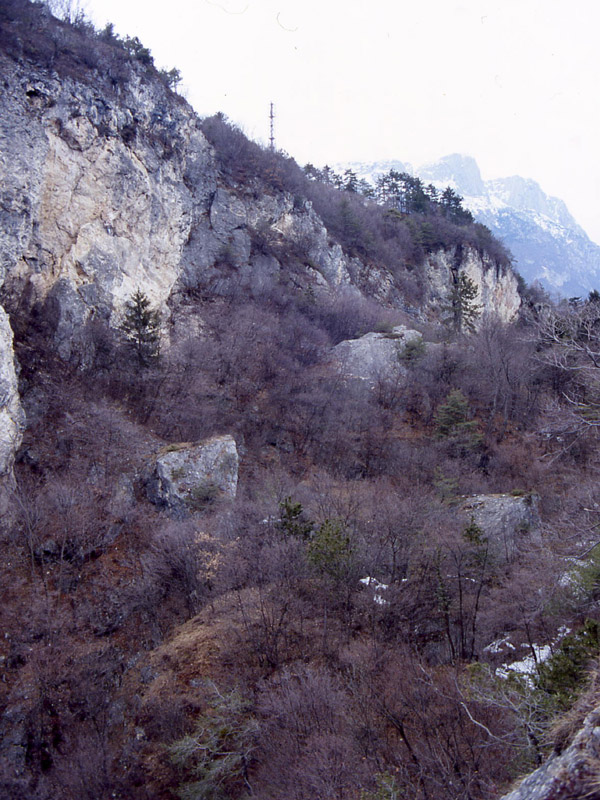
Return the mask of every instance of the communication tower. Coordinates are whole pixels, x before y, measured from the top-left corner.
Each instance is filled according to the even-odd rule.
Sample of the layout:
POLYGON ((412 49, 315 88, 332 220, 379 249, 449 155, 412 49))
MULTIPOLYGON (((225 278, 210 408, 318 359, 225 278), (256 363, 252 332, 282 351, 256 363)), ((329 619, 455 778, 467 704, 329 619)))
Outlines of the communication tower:
POLYGON ((272 102, 270 105, 270 113, 269 117, 270 123, 270 133, 269 144, 270 150, 275 151, 274 126, 275 115, 274 112, 274 105, 272 102))

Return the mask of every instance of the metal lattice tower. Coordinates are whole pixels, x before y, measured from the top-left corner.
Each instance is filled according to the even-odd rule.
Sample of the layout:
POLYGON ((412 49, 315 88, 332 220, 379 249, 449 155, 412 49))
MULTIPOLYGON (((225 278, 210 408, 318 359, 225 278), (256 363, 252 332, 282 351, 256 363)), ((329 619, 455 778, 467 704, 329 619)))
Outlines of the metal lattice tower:
POLYGON ((274 121, 275 117, 274 110, 274 105, 272 102, 270 105, 270 113, 269 117, 270 121, 270 131, 269 146, 272 151, 276 150, 275 149, 274 128, 274 121))

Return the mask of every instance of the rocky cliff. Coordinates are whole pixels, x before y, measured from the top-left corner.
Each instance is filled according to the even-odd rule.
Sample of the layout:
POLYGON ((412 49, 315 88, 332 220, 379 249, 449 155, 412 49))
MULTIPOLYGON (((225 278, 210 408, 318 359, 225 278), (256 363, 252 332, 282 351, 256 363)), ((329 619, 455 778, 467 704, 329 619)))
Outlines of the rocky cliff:
MULTIPOLYGON (((0 94, 0 279, 4 307, 23 321, 33 311, 44 316, 52 342, 61 358, 80 357, 86 323, 98 318, 118 326, 125 302, 139 286, 162 315, 166 335, 179 298, 187 292, 226 293, 234 286, 253 293, 278 284, 289 270, 290 252, 301 253, 300 268, 293 280, 310 292, 332 292, 343 286, 356 293, 367 293, 383 303, 402 305, 402 292, 391 269, 350 255, 332 237, 308 200, 288 192, 268 188, 256 181, 227 181, 192 109, 135 59, 117 59, 108 49, 96 65, 63 63, 65 33, 47 13, 38 9, 28 23, 41 36, 54 25, 55 52, 44 61, 33 48, 27 48, 10 18, 4 22, 0 94)), ((470 249, 458 265, 479 284, 481 305, 507 319, 514 317, 520 302, 515 278, 510 269, 500 269, 482 254, 470 249)), ((427 308, 433 313, 449 292, 451 267, 457 267, 455 251, 440 250, 430 255, 423 275, 427 308)), ((22 420, 11 376, 2 412, 9 421, 1 427, 2 471, 8 470, 22 420)), ((4 371, 11 375, 10 334, 5 324, 4 371)))

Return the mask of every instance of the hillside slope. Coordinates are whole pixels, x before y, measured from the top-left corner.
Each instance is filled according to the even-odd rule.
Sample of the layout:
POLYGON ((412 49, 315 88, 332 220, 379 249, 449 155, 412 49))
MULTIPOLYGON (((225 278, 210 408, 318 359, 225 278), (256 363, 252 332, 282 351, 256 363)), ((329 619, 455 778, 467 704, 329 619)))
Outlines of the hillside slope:
MULTIPOLYGON (((44 319, 61 359, 79 358, 90 344, 85 338, 86 326, 95 319, 118 327, 126 302, 139 287, 161 312, 167 337, 181 299, 192 292, 221 297, 244 291, 256 296, 281 288, 324 296, 345 291, 426 317, 449 299, 453 270, 465 271, 479 288, 481 306, 509 320, 520 305, 516 279, 507 264, 500 264, 468 240, 457 258, 456 244, 466 232, 450 228, 434 246, 422 247, 418 229, 400 220, 386 221, 388 250, 373 248, 376 234, 367 226, 384 224, 382 211, 351 204, 338 193, 321 196, 291 160, 260 150, 218 117, 204 126, 184 100, 172 93, 143 53, 132 56, 113 38, 94 35, 94 47, 84 47, 88 32, 54 21, 42 8, 14 1, 2 10, 0 64, 5 80, 0 88, 2 160, 2 238, 0 242, 0 274, 3 302, 25 325, 25 316, 33 310, 44 319), (328 231, 314 205, 330 216, 328 231)), ((16 402, 13 390, 5 406, 13 408, 13 420, 3 433, 1 473, 10 471, 9 441, 19 444, 16 402)), ((8 335, 3 357, 9 360, 8 335)))
POLYGON ((523 303, 507 253, 486 228, 433 202, 399 211, 314 178, 288 157, 257 146, 220 115, 200 121, 138 41, 55 20, 40 4, 8 0, 0 6, 0 212, 1 216, 0 473, 5 489, 0 525, 3 619, 0 651, 0 796, 18 800, 171 800, 178 798, 381 800, 401 795, 422 800, 486 800, 505 792, 512 778, 544 760, 550 723, 582 691, 588 664, 599 653, 597 535, 599 449, 596 437, 598 308, 594 301, 557 308, 523 303))

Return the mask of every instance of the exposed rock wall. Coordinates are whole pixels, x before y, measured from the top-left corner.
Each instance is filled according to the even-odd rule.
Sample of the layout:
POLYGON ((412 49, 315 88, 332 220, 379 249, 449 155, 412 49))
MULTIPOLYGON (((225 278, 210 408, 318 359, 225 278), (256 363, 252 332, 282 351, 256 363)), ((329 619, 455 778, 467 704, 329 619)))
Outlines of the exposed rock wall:
POLYGON ((21 441, 24 418, 19 399, 18 388, 13 356, 12 342, 13 338, 7 315, 0 306, 0 484, 5 483, 11 472, 14 458, 14 454, 21 441))
POLYGON ((440 304, 447 301, 452 283, 452 273, 456 270, 467 275, 480 290, 476 301, 482 308, 481 320, 485 319, 486 312, 496 314, 503 322, 509 322, 515 318, 519 310, 521 302, 516 275, 509 269, 500 268, 486 256, 481 254, 472 248, 466 248, 459 254, 450 250, 439 250, 427 258, 426 273, 429 286, 428 307, 435 313, 439 311, 440 304))
POLYGON ((169 94, 162 84, 132 78, 118 98, 105 98, 90 85, 64 79, 0 58, 0 67, 7 78, 0 90, 0 161, 2 232, 0 239, 0 281, 5 280, 4 295, 10 299, 27 294, 30 303, 52 303, 56 344, 62 357, 68 358, 77 343, 77 331, 92 314, 116 321, 130 295, 140 286, 153 304, 163 309, 175 289, 208 288, 217 294, 235 279, 257 289, 277 281, 282 265, 276 251, 259 253, 252 245, 258 235, 272 243, 284 241, 303 250, 307 261, 307 277, 317 285, 333 287, 352 284, 351 272, 358 271, 339 245, 329 241, 328 233, 308 202, 298 208, 289 194, 227 189, 219 180, 214 153, 200 130, 199 120, 187 104, 169 94))
POLYGON ((516 496, 508 494, 497 494, 493 495, 476 495, 469 498, 462 505, 463 512, 481 529, 489 548, 490 554, 499 561, 510 562, 515 560, 521 547, 541 544, 539 505, 539 499, 537 495, 516 496))
POLYGON ((582 727, 569 747, 559 754, 554 754, 538 769, 524 779, 519 786, 501 799, 504 800, 575 800, 579 798, 598 798, 600 794, 600 710, 597 708, 586 717, 582 727))
POLYGON ((9 76, 0 93, 0 124, 3 227, 0 261, 8 295, 28 291, 32 302, 42 302, 50 296, 59 300, 56 327, 57 344, 62 357, 69 357, 74 330, 94 312, 109 318, 139 286, 156 306, 165 304, 180 274, 183 249, 195 221, 207 213, 217 184, 212 152, 189 109, 169 100, 162 86, 132 81, 121 103, 106 102, 92 87, 25 69, 21 71, 12 62, 2 63, 3 73, 9 76))
MULTIPOLYGON (((201 132, 198 118, 184 101, 171 95, 161 83, 149 81, 133 72, 118 94, 110 98, 89 85, 0 57, 0 66, 6 78, 0 89, 0 163, 2 232, 0 236, 0 280, 6 279, 5 294, 20 297, 27 290, 31 302, 55 302, 55 335, 60 354, 68 359, 78 328, 93 313, 114 321, 135 289, 141 287, 154 305, 164 307, 175 288, 207 287, 218 293, 233 277, 255 289, 277 280, 286 258, 278 258, 277 247, 255 248, 256 238, 301 249, 306 263, 306 279, 325 287, 353 286, 363 266, 333 241, 309 203, 298 203, 288 194, 227 187, 219 177, 214 152, 201 132)), ((515 278, 510 271, 501 272, 472 250, 466 250, 460 267, 480 286, 482 305, 495 308, 504 320, 513 317, 520 303, 515 278)), ((431 305, 447 295, 456 254, 441 251, 430 257, 425 271, 431 305)), ((392 297, 392 276, 370 264, 369 292, 382 299, 392 297)))

